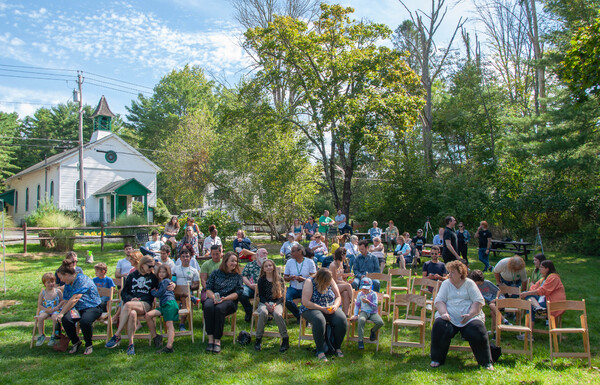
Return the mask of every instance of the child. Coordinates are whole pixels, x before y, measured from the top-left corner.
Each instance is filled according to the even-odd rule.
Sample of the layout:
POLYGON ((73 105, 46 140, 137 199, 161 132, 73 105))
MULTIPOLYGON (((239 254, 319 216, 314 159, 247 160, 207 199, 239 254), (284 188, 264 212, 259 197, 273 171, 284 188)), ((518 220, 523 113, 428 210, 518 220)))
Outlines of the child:
POLYGON ((47 337, 43 334, 44 322, 48 317, 51 317, 53 321, 53 332, 48 344, 48 346, 53 346, 56 341, 58 333, 56 326, 57 318, 61 309, 59 305, 62 300, 62 292, 56 288, 54 275, 51 273, 45 273, 42 277, 42 282, 45 287, 40 294, 38 300, 38 308, 43 308, 37 316, 38 328, 41 334, 37 337, 36 346, 42 346, 47 337))
MULTIPOLYGON (((499 288, 490 281, 484 279, 483 272, 480 270, 473 270, 469 273, 468 277, 476 283, 485 301, 490 308, 492 324, 492 329, 496 330, 495 329, 496 323, 496 298, 499 288)), ((511 324, 503 317, 502 322, 507 325, 511 324)), ((504 295, 500 295, 500 299, 504 299, 504 295)))
POLYGON ((171 271, 168 265, 164 264, 158 267, 157 274, 160 281, 158 289, 151 290, 151 294, 155 297, 159 297, 160 301, 160 305, 157 309, 147 312, 145 316, 155 347, 161 348, 163 336, 157 334, 154 321, 154 317, 162 315, 167 327, 167 345, 156 352, 158 353, 173 353, 174 329, 174 322, 179 322, 179 307, 174 295, 173 291, 168 291, 167 288, 171 282, 171 271))
POLYGON ((287 331, 286 323, 282 316, 283 312, 284 294, 284 284, 283 280, 277 273, 275 263, 271 260, 267 259, 261 266, 260 277, 257 282, 258 296, 260 301, 257 308, 258 316, 256 335, 255 350, 260 351, 262 347, 261 343, 265 325, 267 321, 269 314, 272 314, 276 324, 278 325, 279 332, 282 338, 282 342, 279 351, 282 353, 289 349, 289 339, 287 331))
POLYGON ((364 349, 364 345, 363 338, 365 325, 367 320, 371 320, 376 325, 371 329, 369 339, 374 342, 376 338, 376 332, 382 327, 384 323, 381 317, 378 313, 378 300, 377 293, 371 290, 372 286, 372 279, 365 277, 360 280, 360 291, 357 296, 355 303, 354 314, 349 320, 358 320, 358 349, 364 349))
MULTIPOLYGON (((106 276, 107 270, 107 265, 101 262, 95 265, 94 268, 96 276, 93 281, 97 288, 110 288, 115 287, 114 281, 109 277, 106 276)), ((111 299, 106 296, 100 296, 102 302, 101 305, 103 311, 105 312, 107 311, 106 306, 107 302, 111 299)))

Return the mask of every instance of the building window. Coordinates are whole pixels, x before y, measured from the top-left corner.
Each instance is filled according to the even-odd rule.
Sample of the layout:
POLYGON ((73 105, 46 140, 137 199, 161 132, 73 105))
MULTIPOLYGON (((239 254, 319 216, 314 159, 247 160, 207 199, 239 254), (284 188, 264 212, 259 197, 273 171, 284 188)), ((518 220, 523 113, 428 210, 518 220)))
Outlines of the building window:
POLYGON ((54 183, 55 182, 51 181, 50 186, 50 197, 52 201, 54 199, 52 199, 54 195, 54 183))
POLYGON ((26 188, 25 199, 25 212, 28 212, 29 210, 29 188, 26 188))
POLYGON ((37 189, 37 193, 36 208, 39 207, 40 197, 40 186, 38 183, 37 189))
POLYGON ((18 211, 18 191, 15 190, 15 201, 14 212, 17 213, 18 211))

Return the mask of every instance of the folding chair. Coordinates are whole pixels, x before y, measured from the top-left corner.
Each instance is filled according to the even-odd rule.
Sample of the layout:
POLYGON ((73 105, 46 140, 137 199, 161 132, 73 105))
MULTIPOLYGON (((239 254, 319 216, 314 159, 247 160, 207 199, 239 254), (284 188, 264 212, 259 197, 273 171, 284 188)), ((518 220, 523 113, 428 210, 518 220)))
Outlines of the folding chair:
POLYGON ((519 354, 528 354, 531 360, 533 351, 530 339, 533 332, 532 325, 531 304, 529 301, 515 298, 496 299, 496 323, 495 327, 496 333, 496 342, 497 346, 501 347, 501 334, 503 331, 508 332, 524 333, 524 344, 523 349, 512 349, 508 347, 502 347, 502 353, 519 354), (525 320, 524 325, 520 325, 521 317, 519 317, 519 323, 512 325, 504 325, 502 322, 501 308, 507 308, 514 309, 525 315, 525 320))
POLYGON ((115 291, 113 286, 110 288, 97 288, 100 296, 103 297, 105 296, 109 298, 108 302, 106 304, 106 310, 94 323, 94 325, 99 322, 107 325, 106 334, 99 334, 95 332, 92 337, 92 340, 103 340, 109 341, 113 334, 112 316, 112 312, 113 296, 115 291))
POLYGON ((589 339, 589 330, 587 322, 587 315, 586 311, 585 300, 578 301, 570 300, 547 302, 549 326, 550 360, 552 366, 554 357, 575 358, 588 358, 588 367, 591 367, 591 355, 589 339), (560 336, 563 334, 582 334, 584 353, 574 352, 559 352, 559 344, 560 336), (553 316, 552 313, 560 311, 574 311, 581 312, 579 319, 580 323, 580 327, 567 327, 557 326, 558 322, 562 321, 562 314, 559 316, 553 316))
MULTIPOLYGON (((392 298, 392 292, 400 291, 408 295, 411 287, 411 276, 412 272, 411 269, 401 269, 397 268, 395 269, 389 269, 388 273, 390 276, 390 298, 392 298), (393 279, 399 280, 398 287, 393 284, 393 279), (406 282, 402 283, 403 279, 406 282)), ((389 305, 387 310, 388 314, 391 314, 391 301, 389 301, 389 305)))
POLYGON ((187 325, 188 327, 186 331, 175 330, 175 337, 182 336, 191 336, 192 343, 194 343, 193 316, 193 308, 191 302, 191 294, 189 285, 177 285, 174 291, 175 296, 180 300, 182 306, 179 310, 179 317, 183 316, 187 317, 187 325))
MULTIPOLYGON (((347 345, 350 341, 357 342, 359 339, 356 331, 358 324, 358 319, 354 320, 348 319, 349 326, 347 330, 347 339, 346 337, 347 345)), ((376 353, 378 350, 380 340, 380 336, 381 328, 376 333, 376 340, 372 341, 368 338, 364 338, 362 342, 369 344, 376 344, 376 353)), ((381 317, 383 313, 382 310, 384 308, 383 304, 383 300, 384 294, 380 293, 376 293, 378 300, 378 313, 381 317)), ((349 313, 353 312, 355 302, 359 291, 354 291, 352 304, 349 309, 349 313)), ((373 321, 367 320, 367 324, 372 323, 373 325, 373 321)))
MULTIPOLYGON (((434 307, 434 302, 438 292, 439 288, 441 282, 437 280, 433 280, 419 277, 416 277, 411 280, 411 287, 410 294, 418 294, 428 296, 432 296, 428 299, 426 299, 426 304, 425 309, 431 312, 430 321, 430 326, 432 326, 434 321, 435 308, 434 307), (434 290, 429 291, 430 286, 434 290)), ((411 305, 410 313, 407 316, 408 319, 419 319, 420 317, 414 315, 414 310, 411 305)))
POLYGON ((412 347, 422 348, 422 355, 425 355, 425 330, 427 322, 426 319, 426 296, 414 294, 395 294, 394 299, 392 303, 393 311, 392 334, 390 350, 390 353, 393 354, 393 346, 412 347), (419 342, 407 341, 399 341, 399 331, 400 327, 404 327, 419 328, 419 342), (413 309, 421 307, 419 318, 415 319, 409 319, 408 317, 409 309, 413 309), (403 311, 404 317, 402 318, 399 311, 401 307, 407 308, 403 311))
MULTIPOLYGON (((521 291, 520 287, 509 286, 505 285, 499 285, 499 290, 496 297, 498 301, 500 295, 504 295, 507 298, 511 297, 514 298, 520 298, 521 291)), ((521 313, 520 309, 508 307, 503 309, 499 307, 501 309, 506 313, 513 313, 515 316, 515 323, 520 325, 521 321, 521 313)))
POLYGON ((380 303, 382 302, 383 307, 380 315, 387 317, 389 314, 389 307, 391 292, 391 277, 389 274, 377 273, 368 273, 365 275, 369 278, 379 280, 381 283, 386 282, 385 288, 385 292, 382 292, 382 288, 380 285, 380 290, 383 294, 380 303))
MULTIPOLYGON (((229 331, 224 330, 223 335, 226 336, 232 336, 233 338, 233 344, 235 345, 237 337, 236 330, 237 332, 237 308, 235 312, 227 316, 226 315, 225 320, 229 319, 230 321, 231 326, 231 330, 229 331)), ((203 316, 203 331, 202 342, 206 341, 205 340, 206 334, 206 327, 204 317, 204 313, 203 316)))

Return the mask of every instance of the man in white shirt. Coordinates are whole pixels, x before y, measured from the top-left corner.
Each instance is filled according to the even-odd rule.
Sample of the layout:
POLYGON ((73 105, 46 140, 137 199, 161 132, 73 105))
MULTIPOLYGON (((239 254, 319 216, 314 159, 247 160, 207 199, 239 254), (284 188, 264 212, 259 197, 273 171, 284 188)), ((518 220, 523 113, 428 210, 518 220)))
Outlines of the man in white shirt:
MULTIPOLYGON (((190 285, 190 293, 199 288, 199 275, 198 270, 190 266, 191 255, 188 249, 182 248, 178 261, 182 263, 174 268, 172 272, 173 278, 177 285, 190 285)), ((180 316, 180 323, 179 327, 180 331, 185 331, 185 322, 186 316, 180 316)), ((191 298, 193 303, 196 304, 200 301, 192 296, 191 298)))
POLYGON ((306 253, 302 245, 295 245, 291 251, 292 257, 286 263, 284 271, 284 280, 291 283, 286 293, 286 307, 296 318, 299 324, 300 320, 300 314, 297 306, 293 301, 294 299, 301 298, 303 286, 306 279, 315 275, 317 270, 314 261, 309 258, 305 258, 306 253))
MULTIPOLYGON (((116 267, 115 278, 119 279, 122 278, 124 283, 124 281, 132 267, 130 260, 130 256, 133 251, 133 247, 129 244, 127 242, 124 246, 124 250, 126 257, 121 260, 119 260, 116 267)), ((121 282, 118 279, 117 282, 121 282)))
POLYGON ((152 231, 151 236, 152 239, 145 243, 145 245, 140 247, 140 250, 143 255, 150 255, 154 257, 158 257, 160 253, 160 249, 165 244, 159 238, 159 233, 156 229, 152 231))

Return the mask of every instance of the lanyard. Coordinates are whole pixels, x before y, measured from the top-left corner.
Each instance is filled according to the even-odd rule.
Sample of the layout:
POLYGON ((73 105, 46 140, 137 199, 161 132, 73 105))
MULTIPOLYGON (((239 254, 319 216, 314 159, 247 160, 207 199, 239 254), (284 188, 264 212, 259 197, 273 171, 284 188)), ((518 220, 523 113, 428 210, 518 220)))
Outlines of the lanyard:
POLYGON ((297 275, 300 276, 301 276, 301 274, 302 268, 305 260, 304 258, 302 262, 299 266, 298 264, 295 260, 295 262, 297 269, 297 275))

